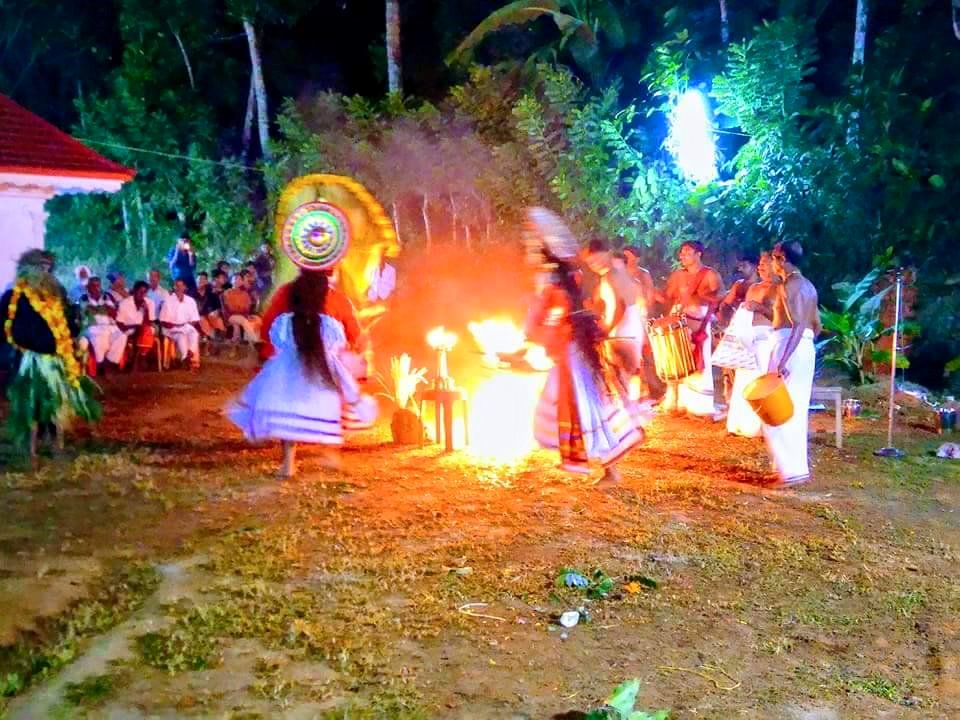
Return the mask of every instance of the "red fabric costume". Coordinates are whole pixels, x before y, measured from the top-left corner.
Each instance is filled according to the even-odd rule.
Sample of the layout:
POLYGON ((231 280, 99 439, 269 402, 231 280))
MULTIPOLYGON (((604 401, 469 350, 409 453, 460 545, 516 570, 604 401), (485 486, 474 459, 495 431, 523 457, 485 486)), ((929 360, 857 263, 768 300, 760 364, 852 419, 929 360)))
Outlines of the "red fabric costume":
MULTIPOLYGON (((341 292, 335 288, 328 287, 324 313, 342 323, 348 344, 355 350, 362 350, 361 346, 363 334, 353 306, 349 299, 341 292)), ((277 288, 262 318, 261 335, 263 342, 260 348, 260 357, 262 361, 271 358, 275 352, 269 338, 270 327, 277 317, 292 310, 290 302, 291 282, 277 288)))

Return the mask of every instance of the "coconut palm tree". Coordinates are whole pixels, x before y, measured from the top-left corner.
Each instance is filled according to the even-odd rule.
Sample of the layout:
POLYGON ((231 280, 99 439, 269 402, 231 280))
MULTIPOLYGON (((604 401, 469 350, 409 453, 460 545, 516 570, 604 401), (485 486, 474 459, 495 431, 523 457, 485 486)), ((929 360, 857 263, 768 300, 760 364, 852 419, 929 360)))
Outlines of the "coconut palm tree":
POLYGON ((400 21, 399 0, 386 0, 386 47, 388 78, 388 90, 391 94, 395 93, 402 95, 401 50, 401 28, 400 21))

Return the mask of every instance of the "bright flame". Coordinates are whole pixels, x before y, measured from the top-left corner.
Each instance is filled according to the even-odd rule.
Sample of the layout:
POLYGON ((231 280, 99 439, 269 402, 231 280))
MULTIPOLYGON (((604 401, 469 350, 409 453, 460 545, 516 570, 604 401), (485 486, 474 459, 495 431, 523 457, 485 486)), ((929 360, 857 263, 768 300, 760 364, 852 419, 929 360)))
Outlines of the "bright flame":
POLYGON ((497 464, 507 465, 520 462, 537 447, 533 432, 534 417, 540 393, 546 380, 546 374, 500 372, 484 382, 474 391, 470 406, 469 429, 470 433, 469 454, 481 460, 497 464))
POLYGON ((439 350, 452 350, 456 344, 458 339, 457 335, 447 330, 442 326, 431 329, 427 335, 427 343, 432 349, 439 350))
POLYGON ((616 296, 612 287, 606 278, 603 278, 599 284, 599 292, 600 298, 604 304, 603 318, 603 323, 608 329, 611 325, 615 316, 617 301, 616 296))
POLYGON ((703 94, 696 90, 688 90, 679 97, 670 116, 670 132, 666 145, 684 176, 690 181, 699 184, 704 184, 717 179, 716 148, 709 106, 703 94))
POLYGON ((472 322, 468 324, 468 328, 485 355, 494 355, 504 353, 514 353, 520 350, 523 346, 525 339, 523 331, 510 320, 489 319, 481 322, 472 322))
POLYGON ((525 360, 534 370, 541 371, 549 371, 553 366, 553 362, 549 357, 544 347, 537 345, 530 345, 525 355, 525 360))
MULTIPOLYGON (((501 371, 481 383, 472 394, 469 423, 470 437, 468 452, 478 459, 495 464, 506 465, 520 462, 536 448, 533 429, 536 406, 546 378, 543 373, 522 373, 501 371)), ((522 329, 508 319, 489 319, 481 322, 470 323, 468 327, 485 357, 496 365, 499 354, 515 354, 526 348, 524 359, 535 370, 548 370, 553 364, 543 347, 527 343, 522 329)))

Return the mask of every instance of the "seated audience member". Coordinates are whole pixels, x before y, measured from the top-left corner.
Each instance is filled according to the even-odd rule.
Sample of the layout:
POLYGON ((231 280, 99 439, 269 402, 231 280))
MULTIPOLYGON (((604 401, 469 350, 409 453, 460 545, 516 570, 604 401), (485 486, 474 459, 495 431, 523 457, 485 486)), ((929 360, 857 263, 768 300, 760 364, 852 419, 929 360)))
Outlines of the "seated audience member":
POLYGON ((131 339, 135 348, 134 361, 134 368, 138 367, 141 360, 155 345, 156 336, 153 323, 157 320, 155 305, 148 295, 148 286, 146 282, 138 281, 134 284, 132 294, 120 303, 117 313, 117 325, 127 338, 131 339))
POLYGON ((223 293, 225 289, 227 276, 222 270, 214 270, 213 283, 208 283, 198 305, 198 309, 200 316, 200 328, 205 338, 211 339, 225 334, 226 328, 223 318, 223 308, 222 303, 223 293))
POLYGON ((155 312, 159 313, 165 300, 169 297, 170 293, 161 284, 161 275, 160 271, 156 269, 151 269, 148 275, 149 286, 147 290, 147 296, 152 302, 155 312))
POLYGON ((223 315, 228 326, 236 326, 241 328, 242 337, 233 339, 256 343, 260 341, 261 318, 254 314, 255 300, 249 289, 250 278, 248 273, 245 269, 237 276, 235 286, 223 293, 223 315))
POLYGON ((87 290, 87 284, 92 273, 89 267, 81 264, 74 271, 77 283, 69 293, 69 299, 71 303, 78 304, 82 296, 86 294, 87 290))
POLYGON ((107 362, 120 366, 122 361, 127 338, 117 325, 116 320, 117 306, 109 295, 103 292, 100 279, 92 276, 87 283, 87 293, 81 297, 80 302, 86 327, 81 335, 87 339, 96 364, 100 366, 107 362))
POLYGON ((179 277, 174 283, 174 291, 164 303, 159 315, 160 323, 164 330, 165 335, 173 341, 176 347, 178 359, 189 364, 191 369, 198 370, 200 365, 199 350, 200 333, 199 328, 200 317, 196 301, 186 293, 187 289, 186 281, 179 277))
POLYGON ((119 306, 120 301, 129 295, 125 282, 125 277, 123 273, 119 271, 115 271, 108 274, 107 278, 110 285, 109 289, 106 294, 110 297, 115 307, 119 306))

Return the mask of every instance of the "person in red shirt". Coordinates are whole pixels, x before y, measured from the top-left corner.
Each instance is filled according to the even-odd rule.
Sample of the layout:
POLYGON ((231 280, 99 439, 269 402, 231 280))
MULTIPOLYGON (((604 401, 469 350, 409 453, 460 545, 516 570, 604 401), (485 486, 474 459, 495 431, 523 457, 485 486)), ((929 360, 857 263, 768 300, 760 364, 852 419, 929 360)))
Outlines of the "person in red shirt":
MULTIPOLYGON (((324 313, 337 320, 343 325, 347 341, 351 349, 366 360, 367 370, 372 364, 369 339, 360 324, 354 306, 344 293, 330 285, 326 296, 324 313)), ((262 317, 261 332, 260 358, 263 363, 274 355, 275 350, 269 339, 270 327, 279 315, 292 311, 290 297, 293 281, 278 287, 272 297, 269 304, 262 317)), ((364 372, 359 380, 365 380, 368 373, 364 372)))

